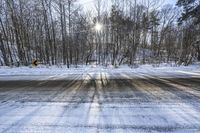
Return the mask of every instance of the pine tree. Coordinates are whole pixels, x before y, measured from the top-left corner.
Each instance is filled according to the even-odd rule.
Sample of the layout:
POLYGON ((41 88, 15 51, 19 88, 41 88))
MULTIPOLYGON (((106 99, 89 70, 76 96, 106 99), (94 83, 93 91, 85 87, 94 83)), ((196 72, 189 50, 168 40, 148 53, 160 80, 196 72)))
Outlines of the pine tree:
POLYGON ((199 24, 200 22, 200 1, 198 0, 178 0, 177 4, 178 5, 176 6, 183 7, 183 11, 182 15, 179 19, 179 20, 180 25, 183 21, 193 18, 195 19, 195 24, 199 24))

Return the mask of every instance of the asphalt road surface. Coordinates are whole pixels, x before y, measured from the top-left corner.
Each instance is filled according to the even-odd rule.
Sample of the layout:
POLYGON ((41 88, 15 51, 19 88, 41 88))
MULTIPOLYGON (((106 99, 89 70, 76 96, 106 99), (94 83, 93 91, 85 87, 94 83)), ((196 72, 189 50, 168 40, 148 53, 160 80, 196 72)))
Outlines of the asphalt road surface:
POLYGON ((182 73, 178 74, 165 74, 165 76, 151 76, 147 74, 132 75, 128 73, 109 74, 103 73, 90 73, 92 74, 78 75, 70 75, 71 79, 64 75, 44 76, 35 76, 31 77, 25 76, 7 76, 5 81, 5 76, 0 78, 0 132, 4 133, 8 132, 27 133, 31 132, 36 133, 44 132, 47 133, 83 133, 114 132, 121 133, 142 132, 162 132, 166 133, 170 132, 181 133, 187 132, 198 133, 200 132, 200 78, 198 74, 194 75, 189 75, 182 73))

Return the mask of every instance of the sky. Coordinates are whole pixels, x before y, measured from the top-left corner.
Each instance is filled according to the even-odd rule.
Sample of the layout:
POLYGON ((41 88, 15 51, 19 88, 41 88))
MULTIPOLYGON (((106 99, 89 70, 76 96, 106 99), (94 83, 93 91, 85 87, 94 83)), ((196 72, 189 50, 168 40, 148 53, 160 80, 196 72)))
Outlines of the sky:
POLYGON ((178 0, 165 0, 165 4, 170 4, 175 5, 177 1, 178 0))
MULTIPOLYGON (((94 3, 98 0, 78 0, 78 4, 79 2, 83 7, 85 11, 90 10, 92 10, 94 7, 94 3)), ((163 0, 163 5, 168 4, 170 4, 175 5, 177 1, 178 0, 163 0)), ((107 3, 111 3, 111 0, 105 0, 109 2, 107 3)))

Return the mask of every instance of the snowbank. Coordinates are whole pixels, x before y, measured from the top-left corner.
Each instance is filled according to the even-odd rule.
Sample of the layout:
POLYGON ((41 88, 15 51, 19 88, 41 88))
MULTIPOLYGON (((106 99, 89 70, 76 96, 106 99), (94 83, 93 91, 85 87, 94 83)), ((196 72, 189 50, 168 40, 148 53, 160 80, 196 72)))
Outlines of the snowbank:
POLYGON ((46 75, 65 74, 75 74, 94 73, 102 72, 113 73, 120 73, 124 72, 131 73, 129 72, 140 73, 144 73, 155 74, 161 72, 175 72, 179 71, 196 72, 200 72, 200 63, 198 63, 188 66, 174 66, 170 64, 162 64, 156 67, 151 65, 142 65, 136 68, 132 68, 126 65, 120 66, 117 68, 112 67, 114 66, 103 67, 105 66, 97 66, 93 65, 87 66, 83 65, 76 68, 71 68, 69 69, 65 66, 59 66, 61 67, 55 66, 48 66, 28 67, 9 67, 1 66, 0 69, 0 75, 46 75))

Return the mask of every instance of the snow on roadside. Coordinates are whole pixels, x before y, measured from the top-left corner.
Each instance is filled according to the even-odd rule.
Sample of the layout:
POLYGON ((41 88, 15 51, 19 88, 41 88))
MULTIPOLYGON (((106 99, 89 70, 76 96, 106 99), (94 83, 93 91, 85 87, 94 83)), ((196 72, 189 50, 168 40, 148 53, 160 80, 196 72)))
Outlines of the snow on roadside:
POLYGON ((0 74, 1 76, 6 75, 47 75, 66 74, 80 74, 101 72, 112 73, 130 72, 139 73, 144 73, 153 74, 165 72, 175 72, 179 71, 194 72, 200 72, 200 62, 189 66, 173 66, 169 64, 162 64, 158 66, 160 67, 155 67, 151 65, 147 64, 148 65, 142 65, 137 68, 130 68, 130 67, 126 65, 120 66, 117 68, 112 67, 114 66, 107 66, 109 67, 90 65, 88 66, 82 65, 77 68, 74 67, 69 69, 65 66, 59 66, 61 67, 55 66, 48 66, 28 67, 9 67, 1 66, 0 69, 0 74))

